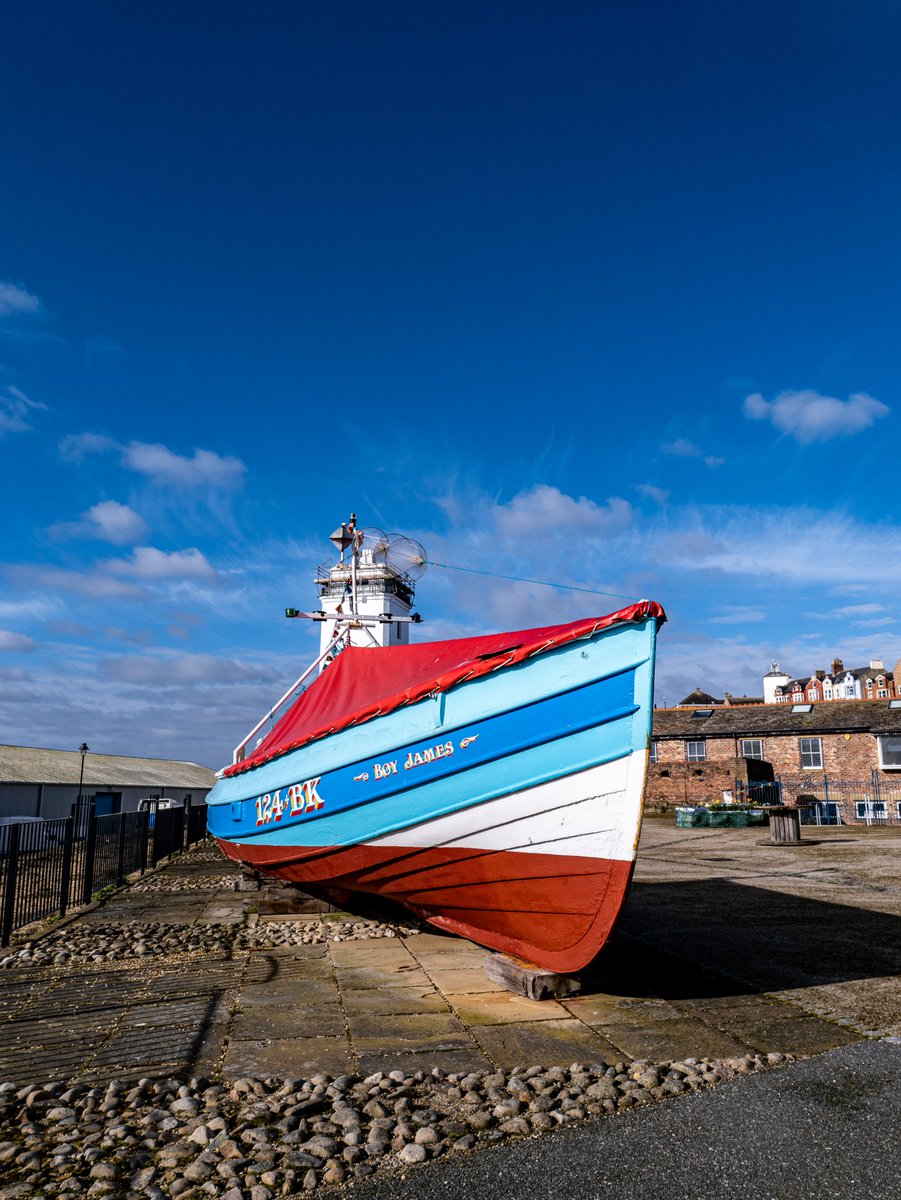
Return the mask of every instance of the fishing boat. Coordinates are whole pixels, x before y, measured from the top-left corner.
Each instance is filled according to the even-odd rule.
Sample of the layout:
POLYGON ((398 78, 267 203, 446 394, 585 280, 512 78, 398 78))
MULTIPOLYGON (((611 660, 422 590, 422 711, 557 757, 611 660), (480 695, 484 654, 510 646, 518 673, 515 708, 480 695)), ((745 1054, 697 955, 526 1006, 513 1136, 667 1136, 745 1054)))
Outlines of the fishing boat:
POLYGON ((262 872, 344 901, 353 892, 391 897, 434 926, 556 973, 582 971, 604 945, 622 908, 634 866, 647 770, 656 634, 666 615, 658 604, 644 599, 609 614, 546 627, 434 642, 409 642, 414 586, 427 558, 416 542, 358 528, 354 517, 331 535, 341 559, 318 572, 321 609, 311 612, 285 611, 321 623, 320 655, 239 746, 208 797, 208 826, 227 855, 262 872))

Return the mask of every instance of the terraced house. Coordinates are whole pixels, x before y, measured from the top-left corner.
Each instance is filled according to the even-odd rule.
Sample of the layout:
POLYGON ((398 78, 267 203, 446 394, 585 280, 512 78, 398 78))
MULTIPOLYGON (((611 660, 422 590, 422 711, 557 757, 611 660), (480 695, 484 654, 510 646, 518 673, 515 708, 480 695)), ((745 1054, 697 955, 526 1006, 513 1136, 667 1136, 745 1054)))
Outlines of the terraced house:
POLYGON ((788 705, 715 706, 655 710, 646 806, 652 811, 662 811, 686 804, 721 803, 725 792, 740 798, 764 797, 769 803, 779 799, 809 804, 814 818, 848 822, 901 821, 901 699, 892 697, 869 701, 849 700, 820 704, 807 700, 788 705))
POLYGON ((837 701, 853 699, 864 700, 892 699, 900 695, 895 680, 897 671, 888 670, 881 659, 871 660, 866 666, 846 669, 841 659, 836 658, 832 661, 829 673, 819 668, 810 676, 791 677, 779 671, 778 664, 773 662, 772 669, 764 678, 764 702, 776 704, 793 704, 807 702, 837 701))

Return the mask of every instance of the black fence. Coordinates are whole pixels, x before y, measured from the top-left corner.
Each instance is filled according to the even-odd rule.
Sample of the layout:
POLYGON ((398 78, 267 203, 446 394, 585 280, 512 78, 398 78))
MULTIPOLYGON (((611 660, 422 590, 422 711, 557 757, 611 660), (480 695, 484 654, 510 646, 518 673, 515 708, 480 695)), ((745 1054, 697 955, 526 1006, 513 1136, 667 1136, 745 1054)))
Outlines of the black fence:
POLYGON ((0 826, 0 945, 7 946, 14 930, 54 915, 64 916, 69 908, 88 903, 97 892, 121 883, 132 873, 141 872, 206 836, 206 805, 201 805, 97 816, 92 802, 82 802, 73 806, 72 816, 55 820, 36 820, 0 826))
POLYGON ((760 805, 796 804, 801 807, 801 823, 819 825, 861 824, 866 825, 901 825, 901 781, 885 780, 875 774, 868 780, 837 779, 824 774, 793 777, 779 777, 772 781, 747 783, 736 779, 734 794, 735 802, 760 805))

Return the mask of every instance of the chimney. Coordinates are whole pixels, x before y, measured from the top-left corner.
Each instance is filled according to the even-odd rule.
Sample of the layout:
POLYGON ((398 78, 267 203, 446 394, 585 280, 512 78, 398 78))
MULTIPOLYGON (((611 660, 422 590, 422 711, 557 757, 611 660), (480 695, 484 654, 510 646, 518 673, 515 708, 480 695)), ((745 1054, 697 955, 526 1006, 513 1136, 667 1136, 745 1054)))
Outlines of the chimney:
POLYGON ((881 659, 877 659, 869 661, 869 666, 871 670, 885 671, 884 663, 881 659))
POLYGON ((831 669, 831 675, 834 679, 839 674, 844 672, 843 660, 836 658, 832 660, 831 669))
POLYGON ((817 669, 815 673, 816 679, 821 681, 825 679, 825 671, 822 669, 817 669))

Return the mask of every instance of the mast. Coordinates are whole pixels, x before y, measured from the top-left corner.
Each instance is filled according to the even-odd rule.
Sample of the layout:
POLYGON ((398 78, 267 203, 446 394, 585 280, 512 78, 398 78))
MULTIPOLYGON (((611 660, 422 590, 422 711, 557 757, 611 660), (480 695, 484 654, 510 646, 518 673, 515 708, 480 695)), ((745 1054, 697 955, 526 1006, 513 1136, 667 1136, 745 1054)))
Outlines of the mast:
POLYGON ((421 621, 420 615, 413 611, 416 582, 426 570, 426 552, 420 544, 402 535, 388 534, 376 528, 358 529, 356 514, 352 513, 329 537, 339 552, 337 563, 322 563, 314 577, 322 606, 316 613, 287 609, 285 615, 310 618, 321 623, 320 642, 321 670, 347 645, 361 647, 385 647, 409 644, 409 625, 421 621))

